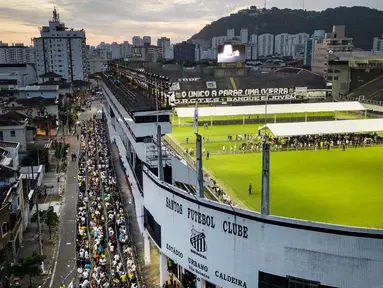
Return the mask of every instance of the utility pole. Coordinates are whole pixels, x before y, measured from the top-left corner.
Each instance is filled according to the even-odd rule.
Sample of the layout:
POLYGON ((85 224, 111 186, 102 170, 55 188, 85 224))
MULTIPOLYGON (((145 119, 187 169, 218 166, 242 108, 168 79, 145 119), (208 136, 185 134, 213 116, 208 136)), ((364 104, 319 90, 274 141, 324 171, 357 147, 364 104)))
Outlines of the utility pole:
MULTIPOLYGON (((38 234, 39 250, 39 254, 42 255, 43 253, 43 249, 41 231, 41 226, 39 210, 39 196, 40 192, 39 187, 36 186, 38 185, 34 185, 33 184, 34 188, 36 203, 37 222, 38 228, 38 234)), ((33 164, 31 165, 32 175, 32 181, 34 181, 34 171, 33 164)), ((41 265, 42 270, 44 271, 44 262, 42 262, 41 265)))

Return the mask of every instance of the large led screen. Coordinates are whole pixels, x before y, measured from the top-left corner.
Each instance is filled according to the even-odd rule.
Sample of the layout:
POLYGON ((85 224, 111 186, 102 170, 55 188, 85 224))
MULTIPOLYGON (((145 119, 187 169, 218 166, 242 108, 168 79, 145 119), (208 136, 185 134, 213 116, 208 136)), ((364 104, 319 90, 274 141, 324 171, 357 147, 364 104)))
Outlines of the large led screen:
POLYGON ((240 45, 224 44, 226 45, 222 45, 218 46, 218 50, 217 57, 218 57, 217 62, 220 63, 230 63, 245 62, 246 58, 246 49, 245 45, 240 45))

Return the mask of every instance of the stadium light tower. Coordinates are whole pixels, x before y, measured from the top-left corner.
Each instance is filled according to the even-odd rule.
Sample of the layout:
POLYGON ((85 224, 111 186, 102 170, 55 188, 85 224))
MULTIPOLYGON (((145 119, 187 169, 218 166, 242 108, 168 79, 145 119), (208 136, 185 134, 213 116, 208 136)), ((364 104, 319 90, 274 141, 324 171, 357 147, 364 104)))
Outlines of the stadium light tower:
POLYGON ((270 183, 270 145, 266 131, 267 119, 267 104, 268 96, 270 95, 266 95, 265 108, 265 115, 264 134, 262 154, 262 194, 261 211, 262 215, 269 215, 270 183))

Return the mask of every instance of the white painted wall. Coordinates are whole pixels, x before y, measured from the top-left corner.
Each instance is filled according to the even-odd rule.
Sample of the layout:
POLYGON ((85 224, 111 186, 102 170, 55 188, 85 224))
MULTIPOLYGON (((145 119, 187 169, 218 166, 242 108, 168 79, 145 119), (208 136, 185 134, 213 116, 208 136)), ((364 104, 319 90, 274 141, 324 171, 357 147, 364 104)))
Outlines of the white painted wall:
POLYGON ((197 181, 196 173, 193 169, 188 166, 185 160, 182 161, 176 157, 172 156, 172 177, 174 181, 185 183, 191 185, 196 185, 197 181))
POLYGON ((333 233, 316 232, 308 229, 309 227, 324 228, 330 228, 334 231, 346 231, 363 232, 383 236, 383 230, 361 229, 321 224, 270 216, 265 218, 255 212, 243 210, 201 199, 195 204, 196 198, 187 194, 181 190, 166 184, 156 185, 157 179, 149 172, 152 178, 144 174, 144 204, 161 227, 161 251, 177 263, 189 270, 203 272, 190 262, 198 263, 208 268, 202 274, 198 273, 203 279, 226 288, 244 287, 237 284, 230 283, 217 276, 225 274, 247 283, 247 287, 258 287, 258 270, 285 277, 288 275, 320 282, 324 285, 352 288, 368 287, 375 288, 382 287, 383 255, 383 240, 365 237, 345 236, 333 233), (202 257, 195 254, 190 250, 196 250, 191 244, 192 229, 204 233, 207 247, 206 251, 199 252, 202 257), (214 218, 215 229, 199 223, 188 218, 190 211, 195 211, 214 218), (247 238, 236 236, 227 232, 225 221, 247 227, 247 238), (183 210, 170 209, 166 206, 173 201, 183 210), (290 228, 282 224, 301 224, 302 229, 290 228), (232 210, 239 212, 241 216, 232 216, 232 210), (276 221, 271 224, 258 221, 262 219, 269 221, 276 221), (177 192, 173 194, 164 189, 166 187, 177 192), (180 253, 173 253, 169 247, 176 249, 180 253), (257 220, 247 219, 254 216, 257 220), (202 203, 209 204, 206 208, 202 203), (223 209, 222 213, 217 208, 223 209))
POLYGON ((19 126, 1 126, 0 129, 3 135, 3 139, 2 141, 16 142, 20 143, 20 151, 25 152, 26 150, 27 136, 26 129, 26 125, 23 125, 19 126), (10 131, 14 131, 14 135, 13 132, 10 131))

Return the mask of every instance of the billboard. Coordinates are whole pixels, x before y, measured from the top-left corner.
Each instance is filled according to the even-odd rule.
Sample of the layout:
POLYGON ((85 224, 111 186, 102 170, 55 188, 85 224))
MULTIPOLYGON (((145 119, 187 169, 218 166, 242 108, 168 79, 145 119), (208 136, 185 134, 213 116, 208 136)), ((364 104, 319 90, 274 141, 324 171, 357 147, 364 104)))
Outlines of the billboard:
POLYGON ((283 88, 278 87, 274 88, 248 89, 226 90, 220 90, 212 87, 212 86, 203 91, 191 91, 173 90, 169 91, 170 102, 175 105, 182 105, 199 103, 204 104, 225 104, 229 103, 261 102, 269 101, 271 102, 276 101, 280 102, 301 101, 312 99, 326 99, 326 91, 308 91, 307 87, 283 88))
POLYGON ((244 45, 240 45, 227 44, 223 45, 219 45, 218 47, 217 56, 217 62, 220 63, 230 63, 245 62, 246 58, 246 46, 244 45))

